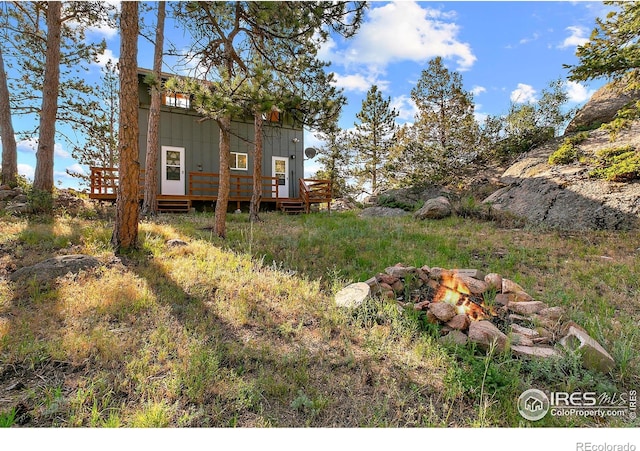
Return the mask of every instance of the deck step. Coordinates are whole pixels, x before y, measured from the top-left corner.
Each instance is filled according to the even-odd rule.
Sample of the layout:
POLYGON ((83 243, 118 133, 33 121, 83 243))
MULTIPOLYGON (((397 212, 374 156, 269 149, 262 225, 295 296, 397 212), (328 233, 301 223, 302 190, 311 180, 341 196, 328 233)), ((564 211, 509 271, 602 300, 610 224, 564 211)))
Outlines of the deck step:
POLYGON ((191 201, 188 199, 176 198, 172 199, 168 198, 166 199, 158 199, 157 206, 158 212, 171 213, 185 213, 190 211, 191 205, 191 201))
POLYGON ((280 201, 279 204, 279 209, 283 212, 287 214, 300 214, 306 212, 306 208, 304 202, 300 200, 294 200, 280 201))

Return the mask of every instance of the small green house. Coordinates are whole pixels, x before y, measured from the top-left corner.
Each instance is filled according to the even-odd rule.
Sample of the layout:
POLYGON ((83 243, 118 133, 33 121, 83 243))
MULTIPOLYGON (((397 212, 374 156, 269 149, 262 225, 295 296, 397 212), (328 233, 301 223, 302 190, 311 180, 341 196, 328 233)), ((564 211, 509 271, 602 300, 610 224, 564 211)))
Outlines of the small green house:
MULTIPOLYGON (((216 121, 202 117, 192 106, 189 94, 165 92, 162 97, 159 131, 158 163, 154 170, 159 171, 158 184, 158 206, 160 210, 187 210, 194 206, 214 204, 217 197, 219 178, 219 150, 220 130, 216 121)), ((274 111, 264 116, 262 171, 263 188, 262 202, 266 207, 283 208, 288 204, 304 201, 307 212, 310 202, 308 191, 317 196, 310 203, 319 202, 318 192, 322 191, 325 203, 330 195, 330 190, 326 181, 304 180, 304 156, 303 127, 287 112, 274 111)), ((254 126, 252 117, 234 119, 232 123, 231 154, 230 164, 231 176, 230 207, 240 208, 250 200, 252 193, 254 154, 254 126)), ((150 103, 150 86, 145 83, 145 78, 151 71, 139 68, 139 140, 141 176, 150 169, 144 167, 146 156, 146 140, 150 103)), ((90 197, 98 199, 115 199, 117 180, 117 168, 92 168, 90 197)))

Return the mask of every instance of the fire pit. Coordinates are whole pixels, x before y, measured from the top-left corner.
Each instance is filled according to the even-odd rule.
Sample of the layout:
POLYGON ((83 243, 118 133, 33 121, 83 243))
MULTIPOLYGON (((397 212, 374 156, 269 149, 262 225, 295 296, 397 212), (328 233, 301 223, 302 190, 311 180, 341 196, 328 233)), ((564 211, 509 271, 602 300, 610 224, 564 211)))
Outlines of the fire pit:
POLYGON ((584 367, 605 372, 612 370, 616 363, 600 344, 588 335, 587 331, 577 324, 568 320, 565 309, 561 307, 551 307, 530 295, 519 284, 496 273, 485 274, 477 269, 447 269, 424 266, 419 268, 398 263, 366 281, 350 285, 336 295, 336 302, 343 306, 356 306, 369 296, 379 297, 398 304, 402 308, 425 312, 428 321, 441 326, 442 341, 462 345, 473 343, 484 349, 494 347, 500 351, 510 350, 514 355, 525 358, 560 358, 567 352, 581 352, 584 367))

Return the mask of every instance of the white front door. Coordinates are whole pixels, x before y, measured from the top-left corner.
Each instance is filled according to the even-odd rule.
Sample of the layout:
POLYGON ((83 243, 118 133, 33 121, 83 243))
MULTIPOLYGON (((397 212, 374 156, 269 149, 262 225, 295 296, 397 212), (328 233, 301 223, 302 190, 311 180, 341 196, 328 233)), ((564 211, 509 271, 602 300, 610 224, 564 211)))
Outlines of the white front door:
POLYGON ((277 157, 275 155, 272 159, 272 176, 277 178, 278 196, 280 198, 289 198, 289 184, 288 163, 289 159, 286 157, 277 157))
POLYGON ((161 194, 180 195, 185 195, 185 150, 183 147, 161 146, 161 194))

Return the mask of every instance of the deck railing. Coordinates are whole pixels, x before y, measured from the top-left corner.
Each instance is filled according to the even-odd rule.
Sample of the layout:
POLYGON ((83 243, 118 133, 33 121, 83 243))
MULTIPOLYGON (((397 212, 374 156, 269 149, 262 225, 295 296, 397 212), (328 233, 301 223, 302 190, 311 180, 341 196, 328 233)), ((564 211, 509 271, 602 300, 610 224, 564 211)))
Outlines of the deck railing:
POLYGON ((299 178, 299 186, 300 196, 305 205, 306 212, 309 213, 310 211, 311 204, 316 203, 327 203, 327 207, 330 212, 332 193, 331 184, 330 180, 308 179, 299 178))
MULTIPOLYGON (((119 172, 118 168, 110 167, 92 167, 90 169, 90 198, 103 199, 109 199, 114 198, 117 194, 117 189, 119 177, 119 172)), ((141 193, 144 185, 144 170, 140 170, 139 187, 141 193)))
MULTIPOLYGON (((219 173, 190 172, 189 175, 188 195, 193 198, 202 197, 207 198, 216 197, 218 192, 220 181, 219 173)), ((242 175, 232 174, 230 177, 230 190, 229 194, 230 200, 237 201, 250 201, 253 191, 253 177, 249 175, 242 175)), ((262 176, 262 184, 263 198, 278 199, 278 179, 275 177, 262 176)))
MULTIPOLYGON (((110 200, 116 198, 119 177, 118 168, 90 167, 90 198, 110 200)), ((188 192, 184 194, 194 199, 212 199, 217 197, 220 178, 218 173, 189 172, 188 192)), ((248 201, 252 198, 253 186, 253 177, 249 175, 243 175, 231 174, 230 179, 230 187, 229 198, 233 201, 248 201)), ((278 178, 262 176, 263 198, 278 200, 278 178)), ((142 196, 144 183, 144 170, 140 171, 140 192, 142 196)))

